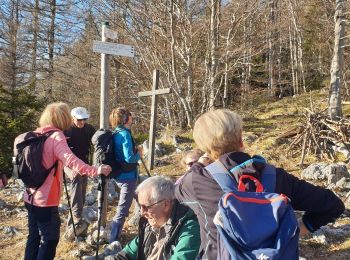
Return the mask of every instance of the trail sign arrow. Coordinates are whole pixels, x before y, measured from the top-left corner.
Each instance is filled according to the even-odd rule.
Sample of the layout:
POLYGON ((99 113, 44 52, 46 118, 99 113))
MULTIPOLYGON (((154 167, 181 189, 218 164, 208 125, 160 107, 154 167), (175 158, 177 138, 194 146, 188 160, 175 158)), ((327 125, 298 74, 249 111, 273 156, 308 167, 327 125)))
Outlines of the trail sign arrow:
POLYGON ((93 52, 95 52, 107 54, 122 56, 130 57, 134 57, 134 47, 130 45, 117 44, 115 43, 103 42, 94 40, 93 43, 93 52))

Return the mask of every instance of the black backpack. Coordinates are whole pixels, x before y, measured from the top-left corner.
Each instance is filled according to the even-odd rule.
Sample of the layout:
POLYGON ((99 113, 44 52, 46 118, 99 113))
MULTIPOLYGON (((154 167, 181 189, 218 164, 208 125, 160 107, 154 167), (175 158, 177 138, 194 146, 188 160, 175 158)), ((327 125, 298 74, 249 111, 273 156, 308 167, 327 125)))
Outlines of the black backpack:
POLYGON ((42 134, 34 132, 29 132, 19 135, 16 139, 15 151, 14 172, 15 177, 21 179, 27 188, 33 188, 37 190, 45 181, 52 169, 57 167, 58 161, 55 162, 50 168, 46 169, 42 162, 43 149, 46 139, 55 131, 52 131, 42 134))
POLYGON ((131 171, 137 168, 138 164, 136 163, 129 163, 116 161, 114 153, 113 140, 113 135, 116 133, 111 130, 107 129, 100 129, 96 131, 91 140, 94 147, 93 162, 94 165, 97 166, 104 164, 108 165, 112 167, 112 171, 110 175, 111 177, 115 177, 122 172, 126 172, 131 171))

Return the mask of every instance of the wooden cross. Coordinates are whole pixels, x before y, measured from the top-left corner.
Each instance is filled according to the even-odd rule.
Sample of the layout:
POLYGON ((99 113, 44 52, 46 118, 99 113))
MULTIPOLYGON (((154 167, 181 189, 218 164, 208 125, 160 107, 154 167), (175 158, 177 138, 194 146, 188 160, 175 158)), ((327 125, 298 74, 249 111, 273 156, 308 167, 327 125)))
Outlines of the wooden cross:
POLYGON ((150 91, 139 92, 137 97, 141 97, 152 96, 151 113, 150 129, 149 134, 149 150, 148 161, 147 166, 149 170, 152 170, 154 165, 154 159, 155 137, 156 124, 157 110, 157 100, 158 95, 167 94, 171 92, 171 88, 163 89, 158 89, 159 79, 159 70, 154 70, 153 73, 153 81, 152 90, 150 91))

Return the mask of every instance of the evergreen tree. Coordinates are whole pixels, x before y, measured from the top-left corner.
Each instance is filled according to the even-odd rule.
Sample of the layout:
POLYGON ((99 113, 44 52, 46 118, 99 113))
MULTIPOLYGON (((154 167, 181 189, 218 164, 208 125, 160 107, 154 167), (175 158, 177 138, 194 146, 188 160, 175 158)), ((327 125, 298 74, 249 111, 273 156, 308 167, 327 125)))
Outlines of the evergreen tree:
POLYGON ((11 159, 13 152, 13 143, 16 136, 24 132, 32 130, 37 124, 37 111, 40 111, 44 104, 44 103, 35 96, 29 93, 28 88, 22 88, 11 91, 0 85, 0 151, 0 172, 10 175, 12 167, 11 159))

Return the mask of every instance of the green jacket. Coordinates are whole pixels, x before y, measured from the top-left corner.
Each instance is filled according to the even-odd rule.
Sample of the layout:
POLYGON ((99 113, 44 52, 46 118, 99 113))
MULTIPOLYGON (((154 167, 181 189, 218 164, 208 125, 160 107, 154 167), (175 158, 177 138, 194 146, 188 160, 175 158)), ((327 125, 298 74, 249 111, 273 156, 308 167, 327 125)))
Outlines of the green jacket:
MULTIPOLYGON (((172 224, 168 230, 166 230, 167 236, 166 234, 167 240, 165 244, 165 254, 164 258, 173 260, 177 259, 190 260, 195 259, 198 254, 200 243, 200 231, 198 222, 196 217, 192 210, 185 206, 175 201, 170 220, 172 224)), ((139 232, 138 236, 128 243, 121 252, 117 254, 114 258, 120 260, 146 260, 152 251, 156 238, 154 232, 152 232, 150 226, 145 218, 141 218, 139 225, 139 232), (138 247, 141 243, 142 247, 138 247)))

